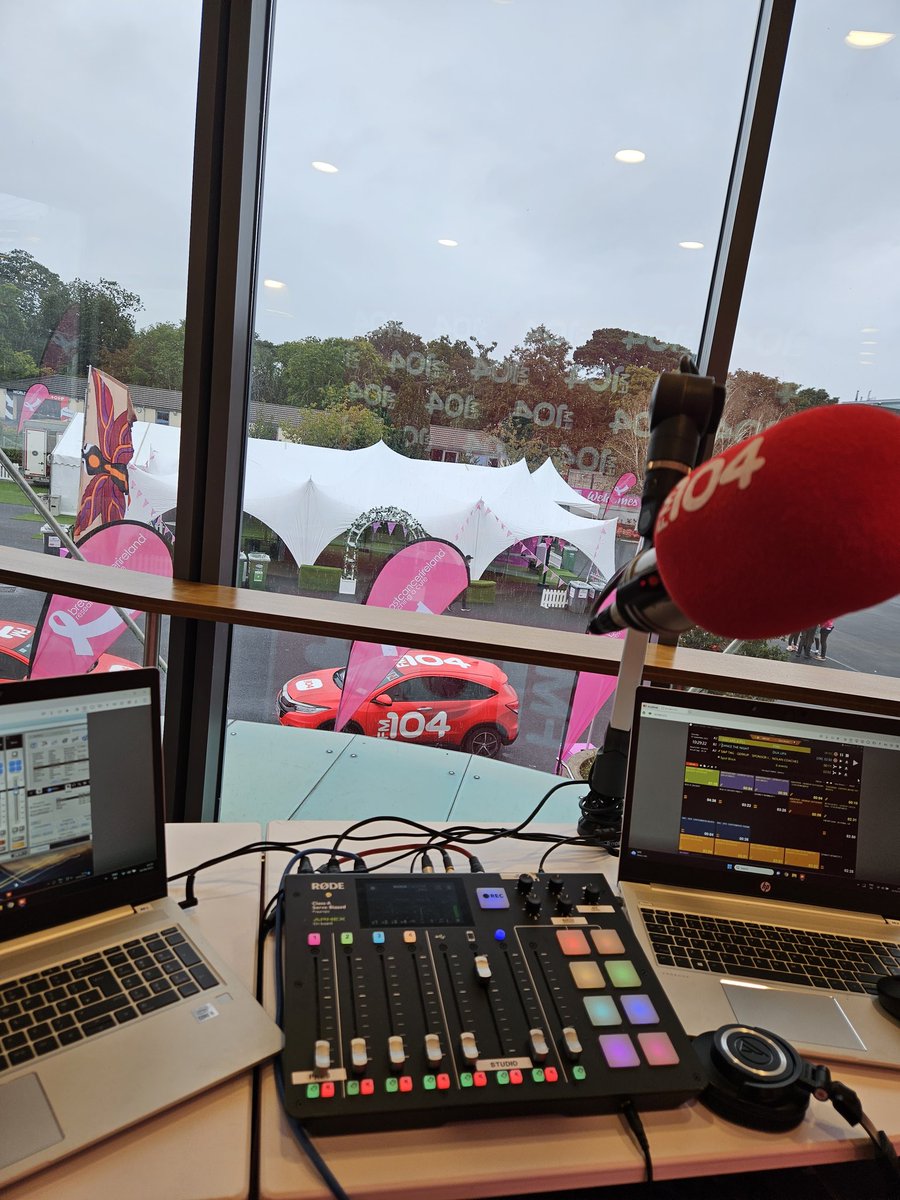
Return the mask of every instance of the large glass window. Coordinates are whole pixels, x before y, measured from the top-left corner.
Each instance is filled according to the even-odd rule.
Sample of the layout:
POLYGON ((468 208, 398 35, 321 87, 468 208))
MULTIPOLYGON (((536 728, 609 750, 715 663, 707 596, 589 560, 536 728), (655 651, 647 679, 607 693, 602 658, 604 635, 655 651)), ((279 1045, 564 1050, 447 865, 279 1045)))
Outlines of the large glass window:
MULTIPOLYGON (((29 489, 24 491, 6 469, 0 470, 0 543, 55 555, 66 550, 59 537, 124 520, 152 526, 170 543, 175 526, 175 500, 150 477, 177 473, 200 0, 164 0, 150 7, 105 0, 43 0, 35 5, 4 5, 2 24, 6 50, 0 116, 4 133, 0 177, 0 448, 23 473, 29 489), (78 529, 76 516, 88 490, 93 507, 78 529)), ((0 596, 0 625, 23 628, 37 624, 44 596, 13 589, 0 596)), ((113 645, 105 646, 102 667, 142 660, 139 640, 128 630, 113 645)), ((108 564, 136 552, 137 532, 128 543, 84 546, 85 557, 108 564)))
MULTIPOLYGON (((471 583, 453 615, 583 631, 590 595, 633 553, 650 392, 657 374, 697 350, 758 12, 755 0, 725 6, 710 0, 674 4, 466 0, 450 5, 424 0, 364 4, 305 0, 277 10, 267 146, 241 566, 246 586, 360 604, 389 556, 415 538, 439 537, 467 556, 471 583)), ((569 674, 498 662, 522 706, 518 732, 482 745, 508 762, 554 771, 572 684, 569 674)), ((324 662, 315 639, 283 641, 256 630, 235 631, 236 661, 268 662, 274 689, 250 699, 246 679, 232 670, 229 715, 265 724, 280 718, 272 697, 292 676, 345 665, 347 645, 324 662)), ((423 722, 382 723, 378 737, 431 741, 425 712, 423 722)), ((497 715, 483 723, 506 729, 497 715)))

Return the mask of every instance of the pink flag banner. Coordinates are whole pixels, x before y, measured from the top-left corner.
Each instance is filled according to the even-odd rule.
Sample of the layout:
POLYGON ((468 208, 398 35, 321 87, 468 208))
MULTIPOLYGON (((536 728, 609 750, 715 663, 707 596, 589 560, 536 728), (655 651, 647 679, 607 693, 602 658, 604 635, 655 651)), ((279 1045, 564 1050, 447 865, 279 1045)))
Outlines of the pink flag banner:
MULTIPOLYGON (((373 583, 364 603, 397 611, 440 613, 468 586, 470 580, 468 567, 460 550, 450 543, 436 539, 422 539, 410 543, 393 554, 385 563, 373 583)), ((339 731, 350 721, 364 699, 379 682, 385 681, 409 648, 356 641, 351 646, 335 727, 339 731)))
MULTIPOLYGON (((35 633, 29 675, 31 679, 88 673, 100 657, 115 641, 125 628, 123 620, 113 607, 105 603, 53 594, 46 599, 35 633)), ((137 522, 121 521, 94 530, 79 541, 78 547, 87 562, 171 578, 174 571, 168 542, 153 529, 137 522)))
POLYGON ((134 454, 131 431, 135 416, 127 386, 93 367, 90 371, 85 410, 81 471, 74 532, 76 541, 95 528, 123 519, 127 507, 129 486, 128 465, 134 454))
MULTIPOLYGON (((606 675, 587 672, 579 672, 576 678, 569 707, 569 714, 563 738, 559 759, 561 764, 574 752, 575 745, 581 740, 581 735, 586 732, 601 708, 614 693, 617 685, 617 676, 606 675)), ((625 630, 619 630, 603 636, 621 639, 625 637, 625 630)), ((612 601, 614 593, 611 593, 607 601, 602 607, 607 607, 612 601)))
POLYGON ((18 431, 21 432, 24 422, 32 417, 40 407, 50 396, 48 388, 43 384, 34 384, 25 392, 19 416, 18 431))
POLYGON ((611 499, 614 495, 617 500, 621 500, 626 494, 637 482, 637 478, 635 474, 631 472, 624 472, 620 476, 612 488, 607 498, 601 516, 602 520, 605 516, 611 499))

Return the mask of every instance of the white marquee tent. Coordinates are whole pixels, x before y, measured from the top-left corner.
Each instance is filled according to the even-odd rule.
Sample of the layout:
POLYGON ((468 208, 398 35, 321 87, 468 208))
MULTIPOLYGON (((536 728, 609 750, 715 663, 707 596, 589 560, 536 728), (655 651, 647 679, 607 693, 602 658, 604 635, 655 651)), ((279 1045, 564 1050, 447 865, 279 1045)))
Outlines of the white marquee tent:
MULTIPOLYGON (((450 541, 471 557, 471 578, 478 579, 497 555, 524 539, 544 535, 558 537, 581 549, 607 579, 615 569, 615 520, 600 521, 568 511, 569 506, 583 512, 598 511, 560 477, 549 459, 532 474, 524 461, 498 468, 409 459, 380 442, 366 449, 347 451, 249 438, 244 510, 259 519, 281 537, 298 563, 315 563, 321 552, 365 514, 375 509, 397 509, 415 519, 430 535, 450 541)), ((129 517, 146 522, 175 508, 180 432, 177 428, 137 422, 133 425, 134 456, 129 467, 131 490, 129 517)), ((77 496, 84 417, 74 417, 52 455, 51 492, 60 496, 61 512, 74 513, 77 496)))

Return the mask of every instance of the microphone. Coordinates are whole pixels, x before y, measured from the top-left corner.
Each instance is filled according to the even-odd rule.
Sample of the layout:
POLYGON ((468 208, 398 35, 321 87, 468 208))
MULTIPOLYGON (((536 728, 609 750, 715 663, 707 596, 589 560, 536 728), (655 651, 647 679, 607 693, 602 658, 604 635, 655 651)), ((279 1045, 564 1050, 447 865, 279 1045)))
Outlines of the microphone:
POLYGON ((612 603, 590 620, 589 632, 605 633, 624 628, 660 633, 681 633, 695 624, 722 637, 745 640, 774 637, 883 602, 900 593, 900 545, 896 531, 900 512, 900 416, 868 405, 830 405, 796 414, 699 465, 671 491, 659 510, 652 548, 640 552, 621 573, 612 603))

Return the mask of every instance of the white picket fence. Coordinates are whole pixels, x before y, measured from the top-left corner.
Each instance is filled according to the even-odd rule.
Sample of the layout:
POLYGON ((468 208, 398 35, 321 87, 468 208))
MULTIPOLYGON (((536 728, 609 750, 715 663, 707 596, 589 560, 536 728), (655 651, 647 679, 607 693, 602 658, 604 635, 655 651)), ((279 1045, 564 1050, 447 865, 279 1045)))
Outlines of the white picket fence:
POLYGON ((540 599, 540 607, 548 609, 565 608, 567 603, 568 591, 566 587, 559 588, 543 588, 540 599))

